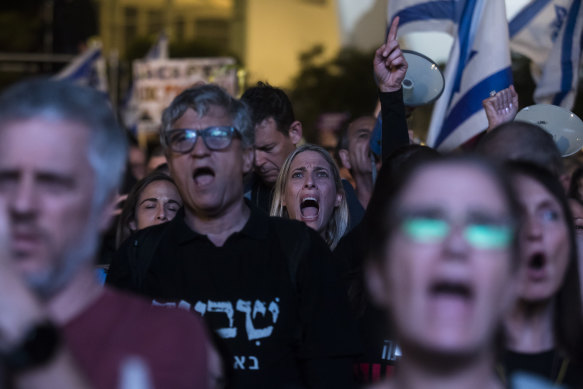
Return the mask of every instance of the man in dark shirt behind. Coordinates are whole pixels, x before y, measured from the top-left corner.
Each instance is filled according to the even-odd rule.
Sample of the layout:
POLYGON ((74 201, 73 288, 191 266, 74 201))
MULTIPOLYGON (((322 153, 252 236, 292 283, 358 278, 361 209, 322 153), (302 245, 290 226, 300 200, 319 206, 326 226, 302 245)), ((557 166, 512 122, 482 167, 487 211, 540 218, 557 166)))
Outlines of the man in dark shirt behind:
POLYGON ((255 133, 254 146, 255 152, 254 171, 247 179, 245 191, 245 196, 260 208, 269 213, 273 194, 273 187, 276 181, 281 167, 288 156, 296 147, 302 137, 302 125, 300 121, 296 120, 291 102, 283 90, 264 83, 260 82, 255 86, 246 90, 241 99, 248 107, 251 112, 251 118, 255 133))
POLYGON ((142 292, 153 298, 156 304, 172 305, 198 312, 223 339, 233 358, 233 388, 340 388, 353 387, 351 362, 360 349, 356 337, 356 331, 348 310, 344 291, 327 247, 317 234, 299 222, 269 217, 243 197, 243 177, 253 166, 253 128, 246 107, 217 86, 205 85, 183 91, 164 112, 161 136, 171 171, 184 201, 184 209, 170 223, 143 230, 123 245, 111 267, 108 283, 142 292))

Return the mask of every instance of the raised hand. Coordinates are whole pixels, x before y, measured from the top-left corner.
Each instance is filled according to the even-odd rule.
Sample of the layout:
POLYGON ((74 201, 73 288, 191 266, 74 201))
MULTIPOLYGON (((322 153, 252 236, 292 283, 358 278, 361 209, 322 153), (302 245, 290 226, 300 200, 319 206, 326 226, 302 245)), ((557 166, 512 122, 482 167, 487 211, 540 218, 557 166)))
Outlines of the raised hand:
POLYGON ((482 101, 482 104, 485 110, 488 121, 488 131, 504 123, 512 121, 515 117, 518 111, 518 96, 513 85, 510 86, 510 87, 496 93, 492 96, 482 101))
POLYGON ((408 65, 404 57, 397 40, 397 33, 399 22, 399 17, 395 17, 392 23, 386 42, 380 48, 376 50, 373 62, 374 72, 381 92, 393 92, 399 90, 402 82, 405 77, 407 71, 408 65))

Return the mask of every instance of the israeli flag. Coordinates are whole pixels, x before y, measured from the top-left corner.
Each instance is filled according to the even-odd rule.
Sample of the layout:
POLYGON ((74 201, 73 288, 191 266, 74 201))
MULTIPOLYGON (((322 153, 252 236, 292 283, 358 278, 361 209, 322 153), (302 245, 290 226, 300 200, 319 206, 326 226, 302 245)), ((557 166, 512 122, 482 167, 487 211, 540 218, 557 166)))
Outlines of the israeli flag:
POLYGON ((507 88, 512 84, 512 77, 506 12, 504 0, 436 0, 432 1, 412 0, 392 0, 389 4, 389 17, 400 16, 399 34, 416 31, 440 31, 448 33, 454 37, 454 41, 445 72, 445 88, 443 94, 437 101, 434 108, 427 141, 429 145, 442 151, 448 151, 456 148, 487 128, 488 124, 482 105, 482 100, 490 96, 490 93, 507 88))
POLYGON ((84 86, 88 86, 98 90, 106 94, 108 90, 108 85, 106 71, 106 65, 105 60, 102 54, 102 48, 100 42, 92 42, 88 48, 56 75, 52 78, 60 80, 67 80, 84 86))
MULTIPOLYGON (((122 101, 120 111, 125 125, 131 133, 135 134, 137 133, 138 111, 138 100, 137 91, 132 81, 122 101)), ((168 39, 166 33, 160 33, 156 42, 149 50, 144 59, 147 60, 151 60, 168 59, 168 39)))
POLYGON ((531 59, 532 63, 533 78, 538 82, 534 95, 535 102, 558 105, 571 110, 576 96, 582 56, 581 52, 583 45, 583 11, 582 0, 533 0, 522 9, 510 23, 511 48, 531 59))

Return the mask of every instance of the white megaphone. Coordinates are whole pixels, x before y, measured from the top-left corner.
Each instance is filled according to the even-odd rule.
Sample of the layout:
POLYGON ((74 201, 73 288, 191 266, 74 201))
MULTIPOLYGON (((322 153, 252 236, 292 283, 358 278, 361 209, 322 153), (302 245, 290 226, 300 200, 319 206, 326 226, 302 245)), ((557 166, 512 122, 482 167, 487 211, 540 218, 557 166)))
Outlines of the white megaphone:
POLYGON ((539 126, 551 134, 556 145, 563 157, 566 157, 576 153, 583 147, 583 122, 578 116, 566 109, 559 106, 544 104, 539 104, 525 107, 516 115, 515 120, 533 123, 539 126))
POLYGON ((442 94, 445 83, 444 77, 438 66, 429 58, 418 52, 407 50, 403 50, 403 54, 408 64, 408 69, 405 77, 402 83, 404 105, 411 107, 415 107, 431 103, 437 99, 442 94))

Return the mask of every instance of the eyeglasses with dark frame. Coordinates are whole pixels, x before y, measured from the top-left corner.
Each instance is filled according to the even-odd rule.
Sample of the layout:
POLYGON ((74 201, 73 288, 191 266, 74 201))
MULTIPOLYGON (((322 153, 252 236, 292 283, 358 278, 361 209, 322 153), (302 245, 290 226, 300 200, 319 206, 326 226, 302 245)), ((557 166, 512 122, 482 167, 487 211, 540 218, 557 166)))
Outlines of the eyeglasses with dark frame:
POLYGON ((209 150, 217 151, 225 149, 231 144, 233 137, 241 138, 241 134, 235 127, 225 126, 214 126, 203 129, 192 129, 188 128, 182 129, 174 129, 170 130, 165 133, 165 139, 166 143, 171 150, 178 153, 189 153, 194 147, 198 138, 201 137, 209 150))

